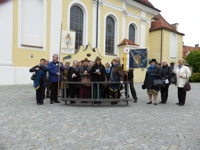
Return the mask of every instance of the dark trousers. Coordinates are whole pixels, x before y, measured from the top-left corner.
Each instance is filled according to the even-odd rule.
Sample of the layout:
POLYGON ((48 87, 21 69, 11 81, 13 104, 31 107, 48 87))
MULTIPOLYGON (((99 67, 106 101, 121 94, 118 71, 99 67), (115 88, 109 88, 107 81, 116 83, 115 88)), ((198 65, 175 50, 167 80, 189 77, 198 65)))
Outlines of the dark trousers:
POLYGON ((168 94, 169 84, 165 84, 165 87, 163 88, 161 88, 161 101, 163 102, 167 102, 168 96, 168 94))
POLYGON ((70 98, 76 98, 74 97, 79 98, 79 95, 78 97, 79 94, 78 95, 79 92, 78 85, 76 84, 69 84, 69 92, 70 98))
MULTIPOLYGON (((131 82, 129 84, 131 93, 134 100, 137 100, 138 99, 137 96, 134 86, 133 79, 128 80, 131 82)), ((125 95, 127 95, 127 84, 125 84, 125 95)))
POLYGON ((184 91, 184 88, 178 88, 178 97, 179 103, 184 105, 185 104, 186 96, 186 91, 184 91))
MULTIPOLYGON (((93 98, 96 98, 94 99, 98 98, 98 89, 97 84, 93 84, 93 98)), ((99 98, 102 98, 102 86, 103 85, 99 84, 99 98)))
POLYGON ((58 99, 57 100, 58 96, 58 82, 51 82, 50 89, 51 87, 50 101, 57 101, 58 99))
MULTIPOLYGON (((66 88, 66 94, 66 98, 69 98, 70 92, 69 93, 69 88, 66 88)), ((64 97, 65 95, 64 96, 65 92, 64 94, 65 91, 63 87, 62 97, 64 97)))
POLYGON ((43 103, 43 102, 45 95, 45 87, 44 86, 39 86, 41 87, 36 90, 36 97, 37 103, 43 103))

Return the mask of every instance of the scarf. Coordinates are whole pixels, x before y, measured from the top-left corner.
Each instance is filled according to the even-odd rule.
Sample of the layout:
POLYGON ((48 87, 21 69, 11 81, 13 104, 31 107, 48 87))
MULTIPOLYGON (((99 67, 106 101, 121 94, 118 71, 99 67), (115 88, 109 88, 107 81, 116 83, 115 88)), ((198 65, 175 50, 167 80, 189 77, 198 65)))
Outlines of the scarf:
POLYGON ((110 74, 111 69, 109 68, 107 69, 106 70, 106 74, 110 74))
POLYGON ((150 67, 148 69, 148 74, 149 76, 151 81, 153 82, 155 78, 151 76, 152 71, 155 67, 155 65, 150 65, 150 67))
POLYGON ((33 86, 36 90, 40 88, 40 81, 43 74, 43 70, 41 69, 40 68, 37 72, 36 77, 34 81, 34 82, 33 86))

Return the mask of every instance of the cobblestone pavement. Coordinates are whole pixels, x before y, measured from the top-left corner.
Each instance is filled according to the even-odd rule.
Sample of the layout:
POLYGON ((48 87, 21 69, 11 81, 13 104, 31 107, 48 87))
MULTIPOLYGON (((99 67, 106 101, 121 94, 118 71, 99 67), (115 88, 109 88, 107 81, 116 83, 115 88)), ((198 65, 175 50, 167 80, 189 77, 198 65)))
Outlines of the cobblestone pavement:
POLYGON ((88 150, 92 149, 97 150, 114 150, 112 149, 136 150, 200 150, 200 92, 199 94, 200 84, 192 84, 192 91, 188 93, 187 98, 186 105, 182 107, 175 105, 177 101, 176 87, 174 85, 170 86, 170 94, 168 102, 166 105, 147 105, 147 93, 141 89, 141 84, 135 84, 139 99, 138 103, 131 102, 128 107, 104 106, 93 107, 91 106, 68 106, 63 104, 65 103, 49 105, 49 99, 45 99, 43 107, 36 105, 35 96, 35 92, 31 85, 9 86, 0 86, 0 96, 1 100, 0 107, 0 150, 24 149, 53 150, 65 149, 69 150, 73 149, 78 150, 88 150))

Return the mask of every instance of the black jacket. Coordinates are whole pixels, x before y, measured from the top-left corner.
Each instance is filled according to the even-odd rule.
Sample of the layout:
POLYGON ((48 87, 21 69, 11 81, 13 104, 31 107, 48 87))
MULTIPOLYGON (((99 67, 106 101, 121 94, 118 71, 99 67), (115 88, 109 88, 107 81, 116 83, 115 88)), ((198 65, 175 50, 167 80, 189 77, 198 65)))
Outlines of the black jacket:
POLYGON ((38 68, 42 70, 43 70, 43 74, 40 80, 40 86, 45 86, 45 83, 47 79, 46 77, 46 73, 48 70, 48 68, 46 66, 42 65, 41 66, 37 65, 33 67, 28 71, 31 72, 35 72, 37 76, 37 72, 36 68, 38 68))
POLYGON ((79 75, 79 69, 77 68, 76 70, 74 67, 70 67, 67 73, 68 81, 74 82, 78 82, 80 76, 79 75), (72 78, 72 75, 73 73, 77 76, 75 77, 72 78))
POLYGON ((146 88, 148 89, 153 88, 153 80, 152 82, 151 77, 158 78, 156 79, 161 79, 161 69, 158 67, 156 66, 153 68, 152 69, 151 74, 148 74, 148 69, 151 69, 150 67, 148 68, 146 74, 144 82, 145 89, 146 88))
POLYGON ((173 73, 171 68, 167 65, 168 66, 163 66, 161 69, 161 77, 163 80, 168 79, 169 80, 169 84, 172 84, 170 82, 170 78, 171 78, 173 73))
POLYGON ((91 80, 95 82, 96 81, 100 81, 98 82, 105 81, 105 67, 101 64, 97 65, 99 64, 95 64, 91 69, 90 74, 91 76, 91 80), (100 75, 96 73, 97 68, 98 69, 100 69, 101 74, 100 75))

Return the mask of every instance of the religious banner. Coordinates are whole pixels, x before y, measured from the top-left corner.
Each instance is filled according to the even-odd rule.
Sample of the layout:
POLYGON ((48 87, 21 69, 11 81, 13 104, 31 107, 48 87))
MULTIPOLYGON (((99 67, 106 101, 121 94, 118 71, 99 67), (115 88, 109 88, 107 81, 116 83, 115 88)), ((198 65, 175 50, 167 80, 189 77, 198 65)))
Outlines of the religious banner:
POLYGON ((130 69, 139 68, 146 68, 147 66, 147 49, 131 49, 130 52, 130 58, 129 65, 130 69))
POLYGON ((76 53, 75 52, 75 32, 73 31, 62 30, 61 43, 61 53, 72 54, 76 53))

